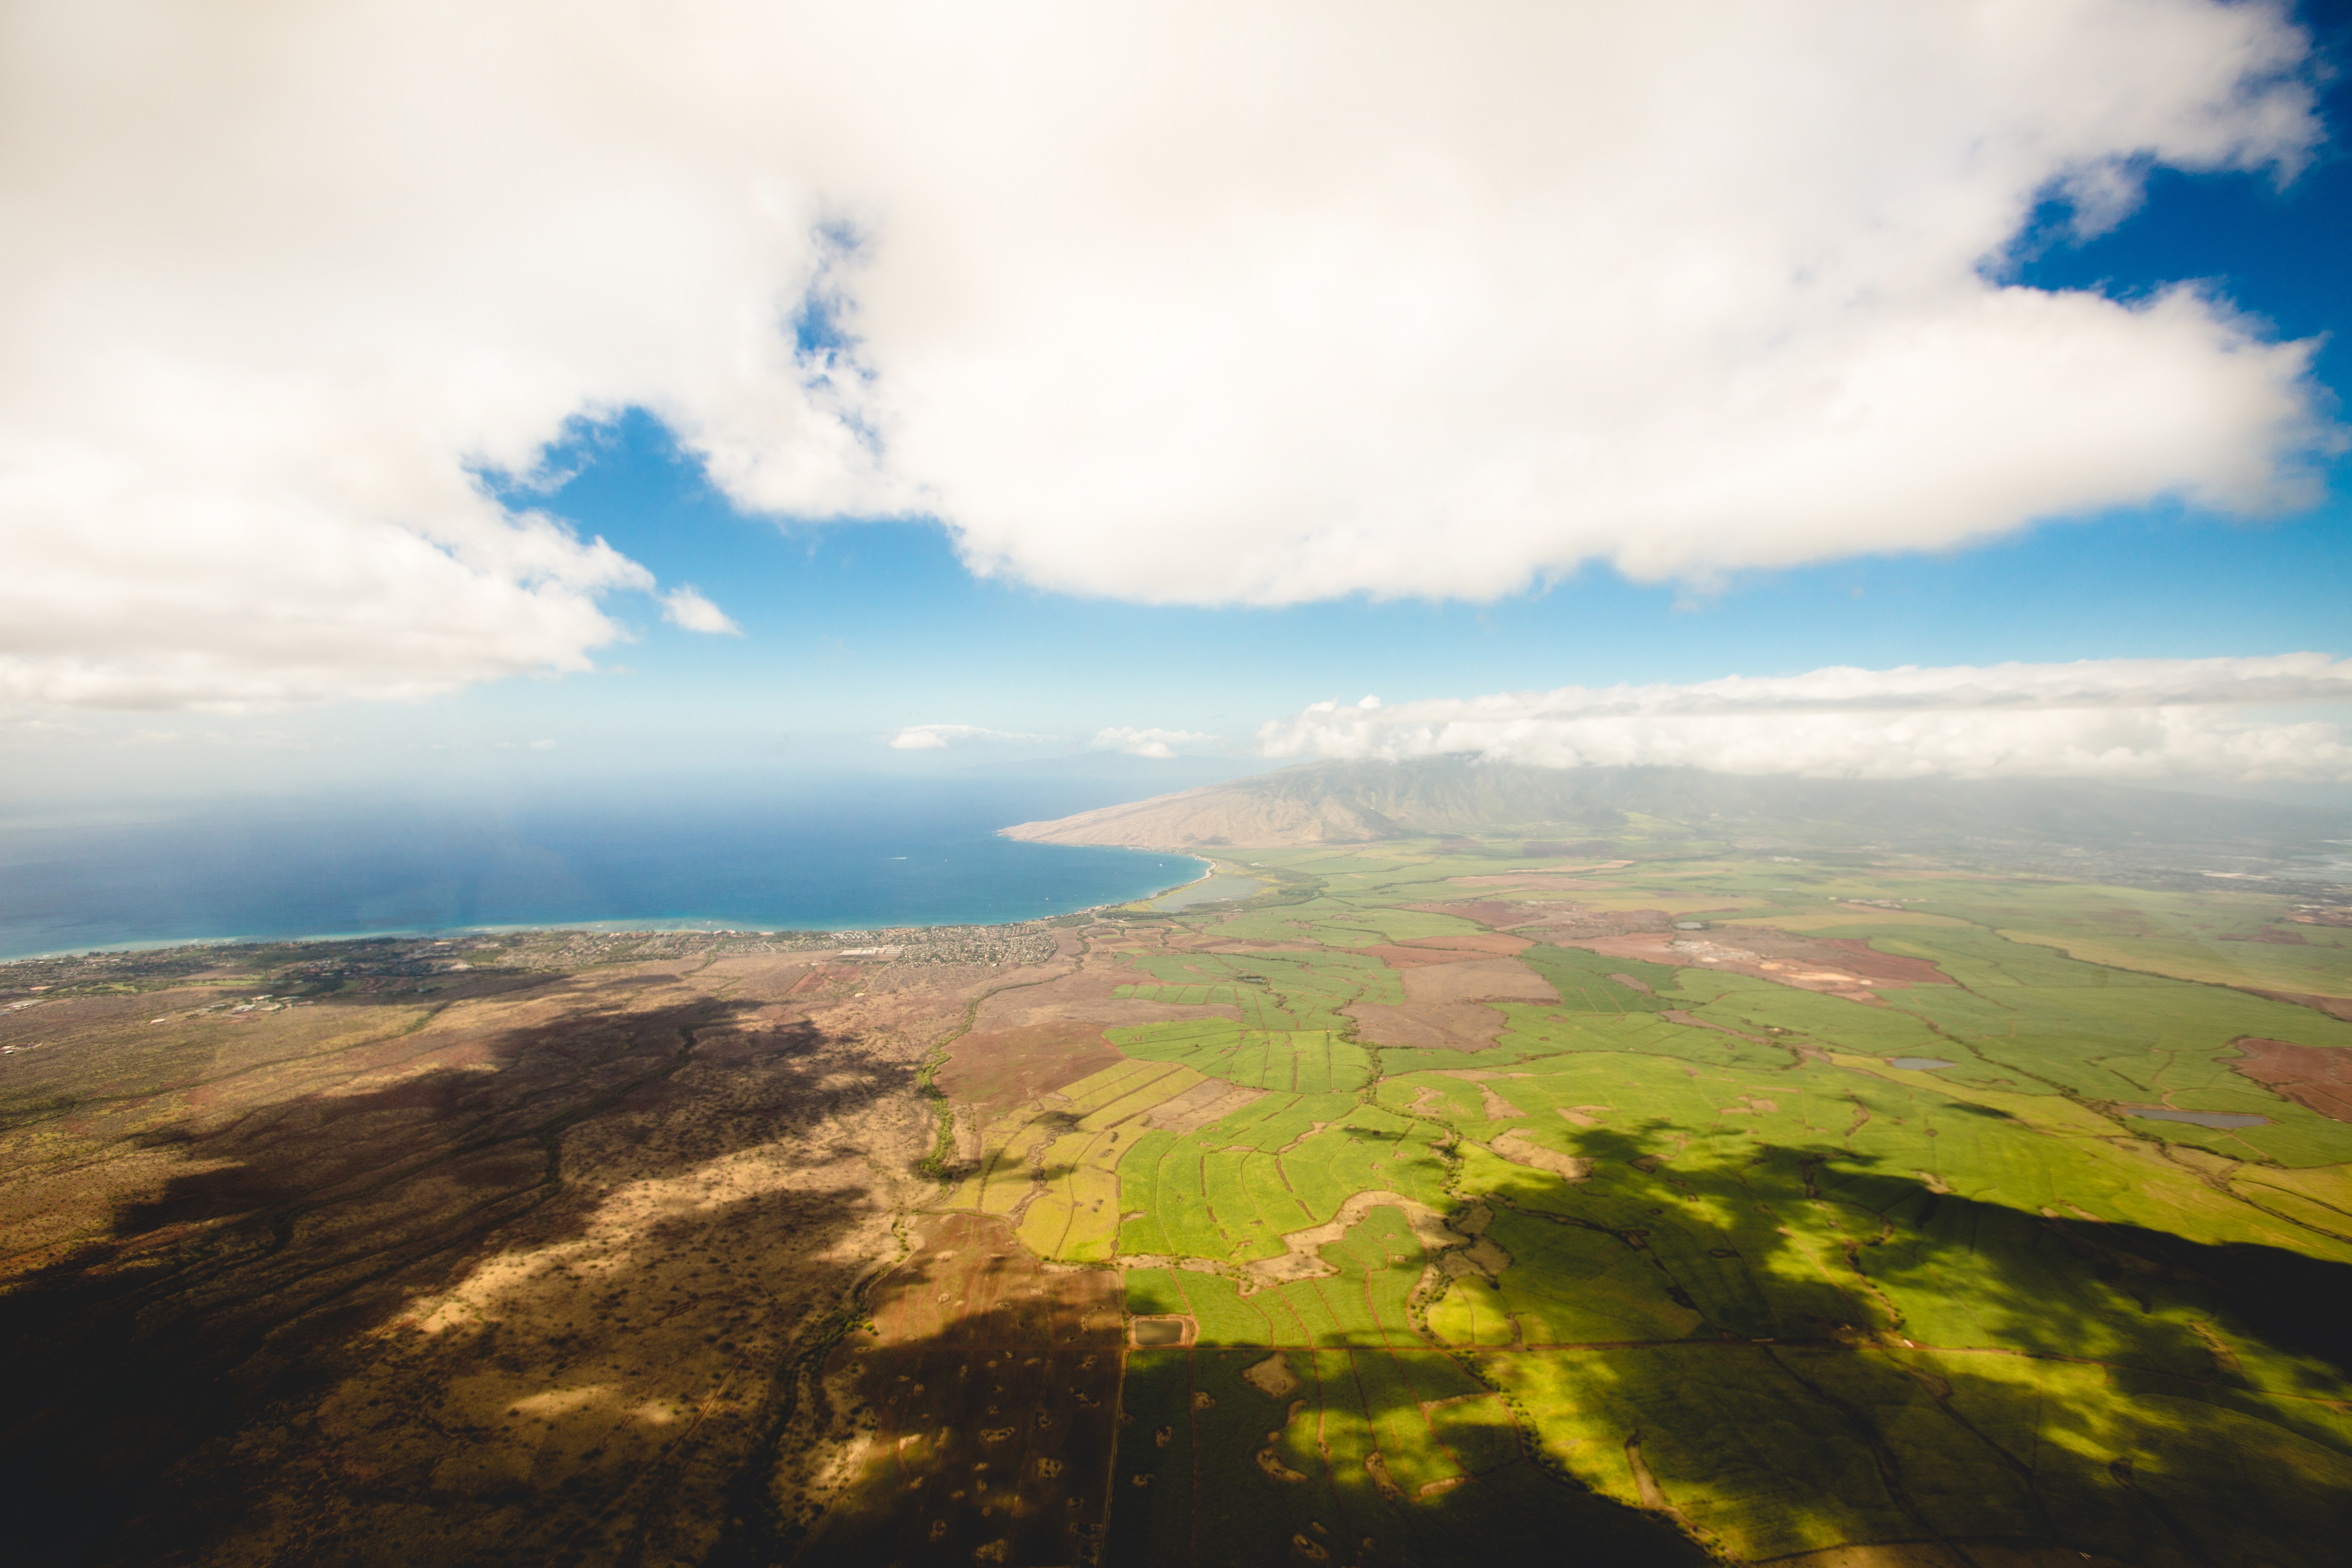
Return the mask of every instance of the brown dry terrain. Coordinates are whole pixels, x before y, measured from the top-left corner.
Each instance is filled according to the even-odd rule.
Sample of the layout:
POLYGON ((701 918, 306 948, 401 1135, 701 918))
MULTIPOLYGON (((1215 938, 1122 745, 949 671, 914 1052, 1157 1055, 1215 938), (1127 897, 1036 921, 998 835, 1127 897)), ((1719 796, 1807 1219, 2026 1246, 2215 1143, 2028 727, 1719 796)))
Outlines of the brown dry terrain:
POLYGON ((1533 944, 1527 939, 1496 931, 1443 938, 1411 939, 1400 944, 1374 946, 1358 951, 1381 960, 1391 968, 1407 969, 1425 964, 1456 963, 1489 956, 1514 957, 1533 944))
POLYGON ((1841 969, 1875 983, 1901 984, 1950 984, 1954 983, 1930 960, 1887 953, 1874 948, 1867 941, 1854 938, 1814 938, 1780 931, 1769 927, 1739 924, 1720 927, 1717 935, 1767 960, 1813 964, 1841 969))
POLYGON ((1126 1059, 1104 1037, 1098 1026, 1077 1022, 1045 1022, 965 1034, 952 1045, 935 1081, 950 1099, 997 1111, 1033 1099, 1126 1059))
POLYGON ((833 1380, 849 1384, 866 1415, 850 1457, 848 1489, 802 1561, 824 1564, 1092 1563, 1099 1562, 1124 1336, 1124 1299, 1117 1272, 1041 1265, 1000 1216, 953 1214, 920 1216, 910 1225, 915 1249, 872 1292, 872 1330, 852 1333, 833 1357, 833 1380))
POLYGON ((1116 996, 1117 987, 1150 978, 1139 972, 1120 973, 1106 967, 1083 969, 1061 974, 1043 984, 1004 986, 985 1000, 978 1016, 976 1027, 992 1032, 1034 1023, 1082 1022, 1104 1026, 1187 1020, 1212 1016, 1239 1021, 1239 1010, 1227 1006, 1181 1006, 1157 1001, 1116 996))
POLYGON ((1438 1049, 1479 1050, 1493 1045, 1507 1020, 1499 1010, 1473 1003, 1409 1004, 1400 1006, 1359 1002, 1344 1010, 1347 1016, 1357 1022, 1359 1037, 1379 1046, 1438 1049))
POLYGON ((2343 1050, 2304 1046, 2280 1040, 2248 1037, 2233 1042, 2244 1058, 2231 1064, 2234 1070, 2319 1113, 2338 1121, 2352 1121, 2352 1061, 2343 1050))
POLYGON ((1510 954, 1526 950, 1524 939, 1494 934, 1422 940, 1367 950, 1400 973, 1405 1002, 1395 1005, 1359 1002, 1345 1009, 1364 1040, 1380 1046, 1438 1049, 1477 1050, 1492 1046, 1507 1021, 1502 1012, 1483 1003, 1499 1000, 1558 1002, 1554 987, 1510 954))
POLYGON ((13 1562, 146 1564, 765 1562, 805 1530, 837 1489, 837 1439, 853 1416, 810 1374, 869 1279, 901 1254, 892 1218, 932 1188, 916 1171, 935 1126, 915 1076, 923 1056, 960 1025, 980 981, 865 994, 797 962, 702 953, 571 972, 473 973, 323 990, 227 963, 143 994, 64 995, 0 1016, 9 1055, 0 1119, 0 1313, 9 1349, 0 1460, 13 1562))
POLYGON ((1540 906, 1489 900, 1471 900, 1455 901, 1407 903, 1400 907, 1422 911, 1452 915, 1493 927, 1517 926, 1534 918, 1540 906))
POLYGON ((1635 932, 1664 932, 1672 930, 1675 917, 1662 910, 1607 910, 1566 901, 1503 902, 1490 900, 1410 904, 1407 908, 1473 920, 1483 924, 1525 933, 1543 941, 1562 941, 1616 936, 1635 932))
POLYGON ((1555 1003, 1560 1000, 1555 988, 1517 959, 1506 957, 1472 957, 1461 962, 1417 966, 1402 972, 1401 981, 1408 1006, 1432 1006, 1466 1001, 1507 1000, 1555 1003))

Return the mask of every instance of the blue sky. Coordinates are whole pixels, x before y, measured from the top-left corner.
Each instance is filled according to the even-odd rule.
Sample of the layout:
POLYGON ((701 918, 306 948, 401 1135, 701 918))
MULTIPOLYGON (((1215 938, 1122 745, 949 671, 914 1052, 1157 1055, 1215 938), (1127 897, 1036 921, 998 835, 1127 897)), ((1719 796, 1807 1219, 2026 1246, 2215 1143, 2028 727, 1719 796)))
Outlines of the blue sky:
MULTIPOLYGON (((2255 521, 2196 515, 2171 504, 2046 525, 1967 550, 1873 557, 1739 577, 1715 591, 1637 583, 1596 565, 1549 587, 1482 604, 1349 598, 1274 609, 1163 607, 1064 595, 973 575, 935 523, 798 523, 741 515, 717 495, 650 417, 636 414, 564 447, 558 465, 577 477, 532 500, 647 563, 663 580, 696 584, 744 628, 741 639, 697 637, 640 613, 641 640, 614 651, 626 675, 482 689, 457 700, 489 725, 534 723, 580 742, 612 718, 710 744, 742 724, 781 748, 790 740, 816 756, 889 762, 879 742, 901 725, 948 721, 1084 736, 1118 723, 1246 734, 1257 722, 1325 698, 1417 698, 1576 683, 1701 681, 1733 673, 1793 674, 1823 667, 2252 655, 2343 646, 2352 593, 2352 525, 2339 476, 2326 502, 2293 516, 2255 521)), ((2331 199, 2315 177, 2280 205, 2283 220, 2331 199)), ((2161 269, 2166 240, 2139 239, 2131 259, 2161 269)), ((2333 170, 2336 201, 2352 208, 2352 181, 2333 170)), ((2168 226, 2160 208, 2130 226, 2168 226)))
MULTIPOLYGON (((1155 725, 1245 737, 1257 722, 1326 698, 1409 699, 1577 684, 1705 681, 1733 673, 1793 675, 1820 668, 2217 657, 2352 647, 2352 458, 2329 468, 2325 499, 2273 517, 2229 517, 2168 501, 2049 521, 1968 548, 1871 555, 1797 569, 1740 573, 1708 587, 1633 582, 1602 563, 1487 603, 1350 596, 1279 608, 1155 606, 1047 591, 970 572, 937 522, 823 522, 745 513, 728 503, 654 417, 640 409, 586 428, 549 453, 562 485, 507 491, 608 540, 667 581, 699 584, 744 628, 742 639, 700 637, 653 621, 615 659, 632 673, 562 690, 504 688, 473 695, 487 724, 530 722, 584 740, 612 716, 722 751, 741 738, 759 755, 949 769, 969 757, 890 757, 878 742, 902 725, 950 721, 1083 738, 1110 724, 1155 725)), ((2339 400, 2352 376, 2352 77, 2336 76, 2323 100, 2331 138, 2310 166, 2283 184, 2273 173, 2152 171, 2142 205, 2111 231, 2084 241, 2066 236, 2061 203, 2015 274, 2022 284, 2137 299, 2182 279, 2206 279, 2282 337, 2322 339, 2315 376, 2339 400)), ((2345 59, 2352 8, 2338 7, 2315 29, 2345 59)))
POLYGON ((152 65, 179 117, 137 107, 141 70, 66 27, 45 37, 60 178, 18 194, 58 238, 23 267, 24 395, 0 415, 32 478, 16 491, 0 709, 20 794, 739 773, 1075 767, 1172 784, 1316 755, 1397 755, 1467 743, 1526 760, 2322 783, 2352 775, 2352 465, 2342 438, 2352 366, 2352 6, 1997 7, 1963 35, 1938 13, 1858 29, 1845 0, 1678 1, 1654 16, 1503 5, 1370 26, 1343 70, 1308 26, 1239 38, 1217 7, 955 37, 713 7, 730 50, 814 76, 764 95, 707 73, 710 39, 633 35, 624 7, 583 10, 579 50, 618 63, 573 80, 530 41, 365 5, 283 40, 287 84, 152 65), (1756 728, 1654 744, 1610 723, 1700 706, 1763 724, 1755 705, 1864 715, 1776 759, 1756 728), (425 126, 395 95, 404 52, 443 48, 507 85, 425 126), (1853 686, 1812 672, 2076 663, 2084 672, 1853 686), (1292 89, 1198 118, 1219 74, 1240 68, 1292 89), (662 596, 691 587, 733 623, 729 636, 666 620, 662 596), (1176 758, 1120 757, 1102 731, 1161 732, 1176 758), (174 216, 175 179, 211 193, 217 228, 174 216), (2075 713, 2025 735, 1997 712, 2075 713), (1932 709, 1937 742, 1884 739, 1932 709))

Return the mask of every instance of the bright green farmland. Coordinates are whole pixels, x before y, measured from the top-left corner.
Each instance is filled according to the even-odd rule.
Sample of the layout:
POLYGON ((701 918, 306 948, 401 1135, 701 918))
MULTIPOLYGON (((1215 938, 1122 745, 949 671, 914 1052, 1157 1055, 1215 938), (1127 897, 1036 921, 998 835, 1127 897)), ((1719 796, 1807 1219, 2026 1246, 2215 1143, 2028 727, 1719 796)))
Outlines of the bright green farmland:
POLYGON ((1188 1136, 1156 1131, 1144 1134, 1118 1163, 1120 1213, 1128 1215, 1119 1233, 1119 1249, 1123 1254, 1180 1256, 1234 1262, 1282 1255, 1281 1237, 1332 1220, 1348 1197, 1385 1189, 1433 1205, 1446 1203, 1441 1131, 1338 1096, 1290 1097, 1269 1095, 1242 1113, 1188 1136))
POLYGON ((1131 1026, 1107 1031, 1110 1039, 1125 1053, 1137 1059, 1179 1063, 1202 1074, 1254 1088, 1307 1093, 1354 1090, 1370 1080, 1370 1054, 1336 1030, 1276 1031, 1251 1028, 1215 1018, 1199 1022, 1131 1026))
POLYGON ((1133 961, 1153 981, 1119 986, 1118 994, 1184 1005, 1223 1005, 1241 1008, 1242 1022, 1252 1027, 1289 1031, 1344 1028, 1341 1010, 1358 1000, 1391 1005, 1403 1000, 1395 972, 1373 959, 1345 951, 1307 955, 1268 953, 1145 955, 1133 961))
POLYGON ((1578 874, 1591 888, 1454 882, 1531 865, 1510 845, 1260 850, 1293 901, 1187 915, 1134 937, 1113 968, 1121 998, 1205 1009, 1198 1019, 1106 1028, 1134 1069, 1264 1091, 1205 1125, 1119 1122, 1115 1205, 1088 1194, 1116 1110, 1168 1089, 1113 1073, 1087 1079, 1086 1128, 1007 1122, 1008 1177, 1069 1150, 1059 1255, 1116 1245, 1130 1313, 1189 1318, 1190 1345, 1129 1352, 1108 1562, 1543 1562, 1575 1542, 1574 1562, 1790 1560, 1790 1568, 1844 1568, 1828 1550, 1946 1542, 2011 1568, 2028 1546, 2146 1568, 2321 1568, 2337 1562, 2352 1472, 2352 1128, 2240 1072, 2245 1037, 2352 1051, 2352 1023, 2210 980, 2331 994, 2352 991, 2336 933, 2242 954, 2289 910, 2279 898, 2166 894, 1802 861, 1750 862, 1681 840, 1646 864, 1635 825, 1626 868, 1578 874), (1555 987, 1559 1003, 1491 1002, 1502 1031, 1485 1050, 1366 1045, 1348 1006, 1414 1007, 1414 984, 1368 949, 1489 929, 1466 916, 1396 907, 1453 900, 1542 921, 1518 960, 1555 987), (1877 984, 1860 1000, 1691 962, 1664 912, 1698 911, 1712 949, 1835 939, 1932 964, 1947 983, 1877 984), (2219 1130, 2137 1115, 2150 1106, 2264 1119, 2219 1130), (1576 937, 1577 921, 1651 932, 1597 952, 1576 937))

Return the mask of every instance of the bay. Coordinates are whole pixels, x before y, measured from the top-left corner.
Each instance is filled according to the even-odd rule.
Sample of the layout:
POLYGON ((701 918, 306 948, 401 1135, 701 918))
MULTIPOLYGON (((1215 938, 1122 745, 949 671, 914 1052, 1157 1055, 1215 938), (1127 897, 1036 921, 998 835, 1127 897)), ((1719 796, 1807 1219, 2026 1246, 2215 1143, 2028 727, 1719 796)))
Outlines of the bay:
POLYGON ((557 925, 636 929, 865 930, 906 926, 997 923, 1043 918, 1148 896, 1196 879, 1207 868, 1192 858, 1158 852, 1022 843, 996 837, 997 827, 1069 814, 1151 792, 1111 783, 1054 779, 951 781, 877 778, 799 781, 783 785, 562 796, 530 801, 369 799, 253 801, 192 813, 0 823, 0 957, 193 941, 339 936, 557 925))

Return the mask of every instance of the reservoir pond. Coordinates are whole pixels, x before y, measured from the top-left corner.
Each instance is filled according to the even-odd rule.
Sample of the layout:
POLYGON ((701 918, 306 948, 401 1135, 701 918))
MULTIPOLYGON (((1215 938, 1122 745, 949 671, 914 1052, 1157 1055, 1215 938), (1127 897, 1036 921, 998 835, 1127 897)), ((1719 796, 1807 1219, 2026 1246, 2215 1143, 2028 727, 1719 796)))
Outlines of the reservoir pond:
POLYGON ((2135 1117, 2191 1124, 2210 1129, 2223 1130, 2271 1124, 2271 1119, 2263 1115, 2183 1110, 2154 1107, 2117 1106, 2118 1110, 2135 1117))

